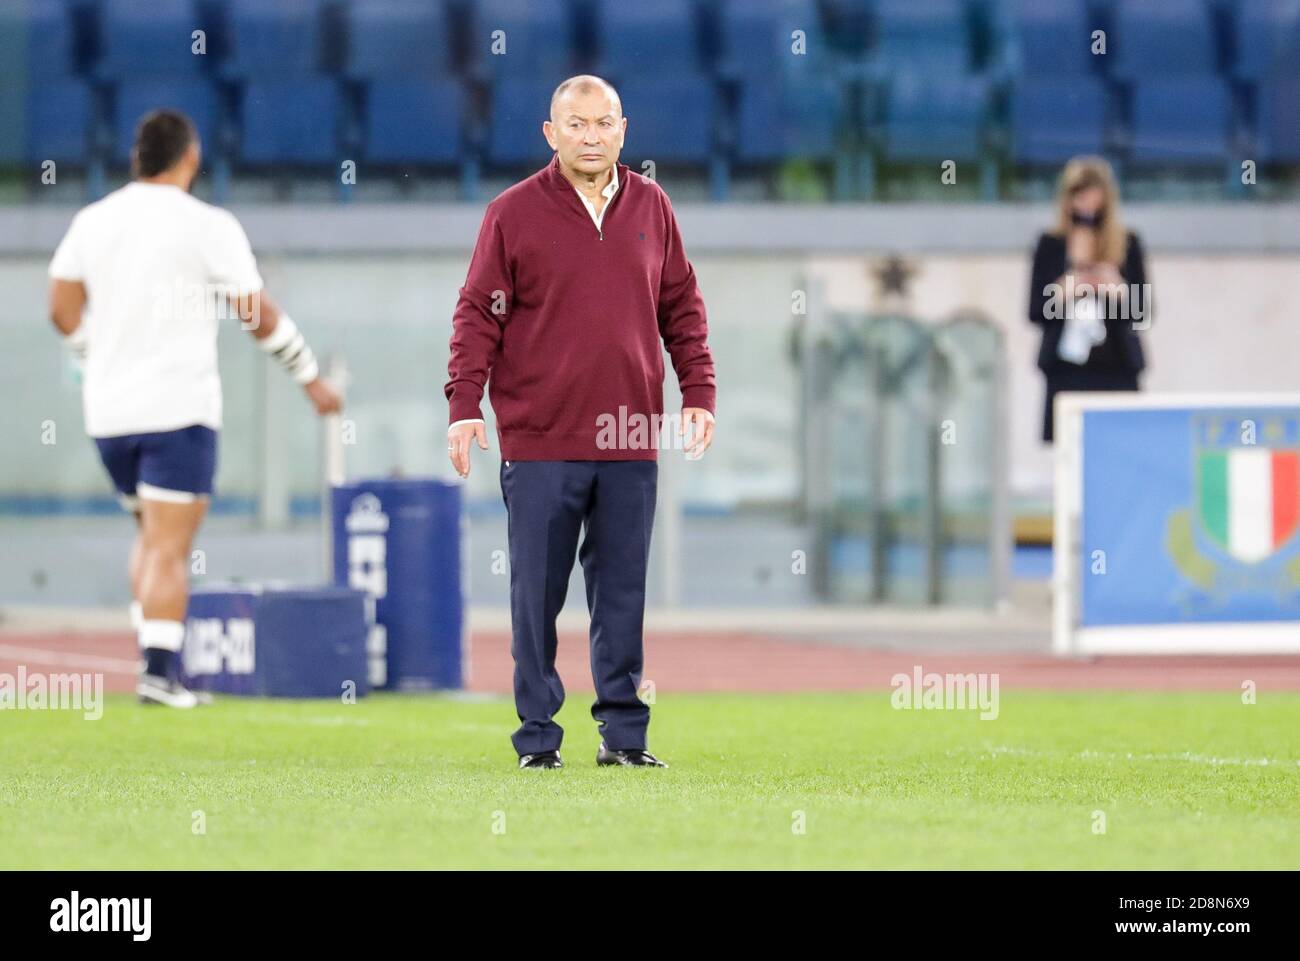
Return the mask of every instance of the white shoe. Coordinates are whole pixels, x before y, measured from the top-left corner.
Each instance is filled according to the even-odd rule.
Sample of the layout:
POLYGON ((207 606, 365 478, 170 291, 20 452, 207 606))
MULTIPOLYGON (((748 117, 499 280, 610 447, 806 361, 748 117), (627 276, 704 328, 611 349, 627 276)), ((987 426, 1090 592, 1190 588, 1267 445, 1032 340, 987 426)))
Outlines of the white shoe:
POLYGON ((142 674, 137 685, 137 693, 141 702, 147 704, 154 704, 183 709, 191 709, 202 703, 197 695, 176 681, 148 674, 142 674))

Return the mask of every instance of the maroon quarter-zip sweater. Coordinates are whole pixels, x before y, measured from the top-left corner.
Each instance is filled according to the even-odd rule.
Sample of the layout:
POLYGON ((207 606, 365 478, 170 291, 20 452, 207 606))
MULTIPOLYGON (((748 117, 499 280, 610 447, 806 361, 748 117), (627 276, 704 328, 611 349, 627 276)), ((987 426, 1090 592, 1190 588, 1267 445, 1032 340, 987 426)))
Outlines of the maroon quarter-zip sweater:
POLYGON ((451 422, 479 418, 485 384, 496 416, 501 456, 509 460, 656 460, 655 418, 663 415, 664 344, 683 393, 683 406, 715 410, 715 378, 704 304, 667 195, 655 182, 618 165, 619 189, 607 203, 600 230, 554 158, 550 165, 504 192, 488 205, 453 320, 447 393, 451 422), (638 433, 638 414, 647 429, 638 433))

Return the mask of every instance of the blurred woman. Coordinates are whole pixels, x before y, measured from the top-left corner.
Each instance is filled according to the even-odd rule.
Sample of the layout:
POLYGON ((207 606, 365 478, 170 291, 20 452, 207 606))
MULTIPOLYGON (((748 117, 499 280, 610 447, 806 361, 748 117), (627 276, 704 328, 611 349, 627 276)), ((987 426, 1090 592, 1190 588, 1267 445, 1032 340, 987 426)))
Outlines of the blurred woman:
POLYGON ((1058 183, 1056 228, 1039 236, 1033 259, 1028 318, 1043 329, 1038 365, 1047 379, 1042 439, 1052 442, 1054 396, 1061 391, 1138 391, 1138 378, 1146 363, 1138 331, 1146 328, 1150 320, 1151 300, 1142 245, 1137 235, 1125 229, 1120 213, 1118 190, 1109 164, 1099 157, 1077 157, 1068 162, 1058 183))

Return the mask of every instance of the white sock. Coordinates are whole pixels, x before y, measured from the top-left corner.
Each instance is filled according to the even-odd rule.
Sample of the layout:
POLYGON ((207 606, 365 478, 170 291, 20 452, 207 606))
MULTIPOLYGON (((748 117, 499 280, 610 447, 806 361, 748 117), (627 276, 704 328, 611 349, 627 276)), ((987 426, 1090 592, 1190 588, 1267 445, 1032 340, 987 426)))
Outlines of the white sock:
POLYGON ((165 620, 142 620, 138 632, 140 649, 156 648, 176 652, 181 652, 185 633, 185 626, 182 622, 165 620))
POLYGON ((139 601, 133 600, 130 605, 129 611, 130 615, 130 621, 132 628, 138 632, 142 625, 144 620, 143 616, 142 605, 139 601))

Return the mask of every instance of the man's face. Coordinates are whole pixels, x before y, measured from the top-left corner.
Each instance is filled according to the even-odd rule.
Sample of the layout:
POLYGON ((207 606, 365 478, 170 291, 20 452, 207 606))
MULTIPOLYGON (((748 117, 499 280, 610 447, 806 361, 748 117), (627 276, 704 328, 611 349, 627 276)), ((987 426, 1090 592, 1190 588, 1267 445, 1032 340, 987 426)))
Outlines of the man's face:
POLYGON ((557 101, 551 119, 544 123, 543 131, 549 144, 558 154, 561 165, 569 170, 583 175, 596 177, 604 174, 617 162, 623 145, 626 120, 621 114, 621 107, 607 91, 597 86, 582 92, 569 91, 557 101))

